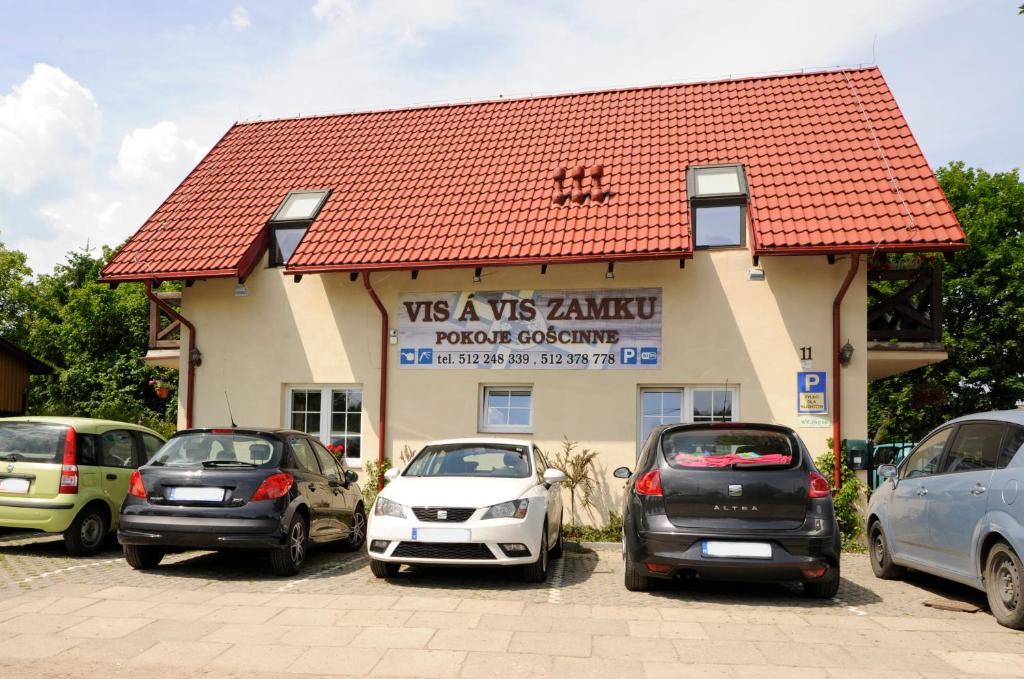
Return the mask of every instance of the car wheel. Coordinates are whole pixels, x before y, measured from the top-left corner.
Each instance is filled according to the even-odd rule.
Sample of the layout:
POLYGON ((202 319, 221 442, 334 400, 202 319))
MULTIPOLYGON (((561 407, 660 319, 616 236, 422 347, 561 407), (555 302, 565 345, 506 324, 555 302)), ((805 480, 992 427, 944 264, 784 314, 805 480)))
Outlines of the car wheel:
POLYGON ((886 537, 879 521, 872 524, 869 534, 870 560, 873 573, 878 578, 888 580, 901 578, 905 574, 906 569, 893 563, 886 537))
POLYGON ((273 550, 270 555, 272 573, 276 575, 283 576, 295 575, 300 571, 306 556, 308 538, 305 520, 301 515, 296 514, 289 525, 284 547, 273 550))
POLYGON ((532 583, 542 583, 547 579, 549 558, 550 550, 547 544, 547 524, 546 520, 542 530, 542 538, 538 558, 534 563, 523 566, 523 577, 525 581, 532 583))
POLYGON ((398 575, 400 568, 400 564, 396 563, 385 562, 378 560, 370 559, 370 569, 372 573, 376 578, 381 579, 392 578, 398 575))
POLYGON ((828 567, 826 574, 821 579, 813 581, 807 581, 803 583, 803 588, 807 596, 820 599, 831 599, 837 594, 840 584, 840 566, 828 567))
POLYGON ((550 558, 555 559, 560 559, 563 555, 563 535, 562 526, 560 522, 559 529, 555 545, 550 549, 550 558))
POLYGON ((160 563, 164 555, 164 551, 157 547, 150 546, 124 545, 123 549, 125 558, 128 564, 135 570, 145 570, 157 567, 160 563))
POLYGON ((985 572, 985 582, 987 598, 991 611, 999 624, 1012 629, 1020 630, 1024 629, 1024 587, 1021 581, 1024 576, 1021 559, 1007 543, 999 542, 989 551, 985 572))
POLYGON ((624 553, 624 585, 628 591, 647 591, 650 587, 650 578, 640 572, 636 565, 630 557, 627 550, 624 553))
POLYGON ((84 509, 78 514, 63 536, 67 551, 74 556, 84 556, 93 555, 99 552, 103 546, 109 531, 109 522, 105 513, 95 505, 84 509))
POLYGON ((358 550, 364 545, 366 537, 366 528, 367 524, 365 510, 361 504, 353 515, 353 523, 349 534, 341 543, 341 548, 345 551, 354 551, 358 550))

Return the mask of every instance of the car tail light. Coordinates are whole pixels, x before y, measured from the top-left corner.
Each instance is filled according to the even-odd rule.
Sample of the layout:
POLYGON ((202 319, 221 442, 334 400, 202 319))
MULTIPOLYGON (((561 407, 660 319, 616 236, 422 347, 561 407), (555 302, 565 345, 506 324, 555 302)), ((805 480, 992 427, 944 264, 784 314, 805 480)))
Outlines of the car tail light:
POLYGON ((226 428, 216 428, 211 430, 211 433, 216 434, 234 434, 236 429, 226 428))
POLYGON ((816 471, 811 471, 809 479, 809 498, 820 498, 829 497, 831 492, 828 481, 823 475, 816 471))
POLYGON ((670 573, 673 567, 672 565, 668 564, 649 563, 645 565, 649 572, 656 573, 665 574, 670 573))
POLYGON ((68 427, 66 432, 59 488, 59 494, 77 494, 79 485, 79 473, 77 463, 77 437, 76 430, 72 427, 68 427))
POLYGON ((276 499, 285 495, 289 490, 294 482, 293 475, 282 472, 271 475, 264 480, 253 494, 249 501, 259 501, 276 499))
POLYGON ((128 494, 135 497, 145 498, 148 496, 139 470, 135 470, 130 477, 129 483, 128 494))
POLYGON ((637 494, 649 496, 662 496, 662 486, 661 482, 660 471, 656 469, 647 472, 638 478, 635 487, 637 494))

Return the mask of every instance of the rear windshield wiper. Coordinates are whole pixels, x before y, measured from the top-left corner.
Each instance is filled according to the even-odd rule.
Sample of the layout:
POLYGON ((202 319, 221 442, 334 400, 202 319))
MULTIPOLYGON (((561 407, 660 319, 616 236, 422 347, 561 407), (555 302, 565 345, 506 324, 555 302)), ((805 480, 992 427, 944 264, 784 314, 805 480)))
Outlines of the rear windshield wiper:
POLYGON ((255 468, 260 466, 256 464, 242 461, 232 460, 208 460, 201 462, 204 467, 234 466, 238 466, 250 468, 255 468))

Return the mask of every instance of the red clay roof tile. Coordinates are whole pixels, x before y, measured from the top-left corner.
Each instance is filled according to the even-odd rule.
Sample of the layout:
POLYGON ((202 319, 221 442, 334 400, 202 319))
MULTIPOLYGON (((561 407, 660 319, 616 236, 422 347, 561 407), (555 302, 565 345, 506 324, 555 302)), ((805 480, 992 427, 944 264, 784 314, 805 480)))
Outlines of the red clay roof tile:
POLYGON ((694 164, 743 163, 748 173, 755 252, 762 253, 866 248, 961 248, 965 237, 879 70, 870 68, 682 85, 250 123, 234 125, 103 270, 106 280, 244 274, 246 253, 263 234, 268 220, 289 190, 330 188, 334 191, 290 261, 288 270, 365 269, 594 258, 686 257, 692 253, 685 182, 686 167, 694 164), (573 188, 572 169, 586 167, 583 188, 590 187, 589 168, 603 164, 602 186, 612 194, 601 204, 552 204, 553 170, 567 167, 564 189, 573 188))

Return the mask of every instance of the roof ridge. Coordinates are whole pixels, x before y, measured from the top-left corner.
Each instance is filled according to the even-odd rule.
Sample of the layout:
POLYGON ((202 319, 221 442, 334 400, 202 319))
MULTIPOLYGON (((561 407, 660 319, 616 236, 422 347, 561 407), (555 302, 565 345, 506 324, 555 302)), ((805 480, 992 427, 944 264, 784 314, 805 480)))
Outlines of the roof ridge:
POLYGON ((738 83, 797 77, 803 77, 871 71, 881 71, 877 64, 855 66, 837 66, 763 73, 745 74, 702 80, 671 82, 597 89, 524 95, 456 101, 442 101, 401 106, 301 115, 282 116, 236 121, 233 126, 239 127, 282 122, 381 114, 410 111, 466 107, 511 102, 534 101, 549 99, 579 97, 653 90, 671 89, 730 83, 738 83))

